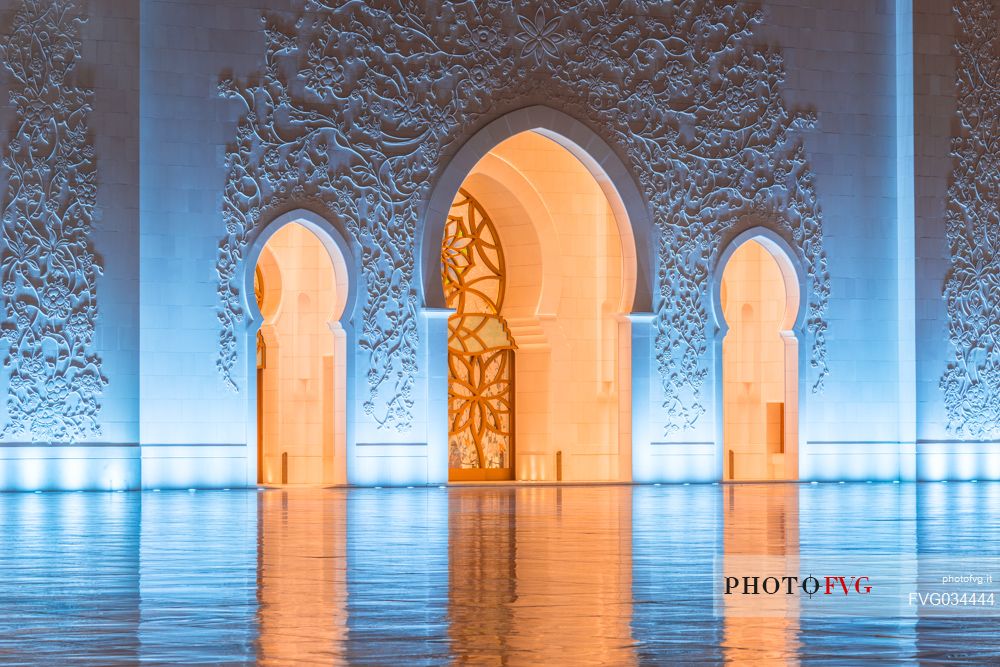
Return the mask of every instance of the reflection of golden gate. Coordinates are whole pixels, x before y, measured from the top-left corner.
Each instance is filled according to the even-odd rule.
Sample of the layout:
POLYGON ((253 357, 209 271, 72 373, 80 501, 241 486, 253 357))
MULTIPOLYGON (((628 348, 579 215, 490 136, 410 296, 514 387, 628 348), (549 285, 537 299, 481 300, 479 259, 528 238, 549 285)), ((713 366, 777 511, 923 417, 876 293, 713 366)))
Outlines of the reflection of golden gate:
POLYGON ((478 201, 465 190, 459 190, 446 224, 442 250, 442 278, 447 306, 456 311, 449 319, 449 458, 450 478, 454 480, 513 479, 513 416, 514 342, 500 312, 503 304, 506 277, 503 251, 494 225, 478 201))

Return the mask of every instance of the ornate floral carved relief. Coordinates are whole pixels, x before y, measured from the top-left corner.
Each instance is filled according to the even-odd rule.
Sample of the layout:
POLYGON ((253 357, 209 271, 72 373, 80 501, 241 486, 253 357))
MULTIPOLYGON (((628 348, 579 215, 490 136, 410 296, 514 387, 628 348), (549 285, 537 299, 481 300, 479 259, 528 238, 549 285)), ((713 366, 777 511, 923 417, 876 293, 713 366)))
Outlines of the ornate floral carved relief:
POLYGON ((97 316, 96 281, 100 268, 90 237, 96 193, 95 153, 87 122, 94 91, 74 85, 74 70, 81 57, 79 27, 84 20, 72 0, 25 0, 17 12, 11 29, 0 46, 3 63, 10 75, 10 96, 17 118, 3 162, 8 181, 3 203, 3 249, 0 272, 3 300, 2 335, 7 347, 3 362, 9 371, 8 418, 1 437, 31 437, 34 441, 69 442, 100 434, 98 399, 107 383, 100 370, 101 360, 92 347, 97 316))
POLYGON ((952 141, 953 170, 947 196, 946 231, 952 263, 944 288, 948 316, 949 336, 954 355, 940 382, 944 395, 949 431, 959 436, 977 438, 994 436, 1000 432, 1000 255, 1000 58, 998 54, 998 22, 991 0, 956 0, 953 7, 958 29, 956 40, 957 55, 956 92, 959 131, 952 141))
POLYGON ((226 232, 219 254, 221 340, 220 371, 231 387, 237 351, 236 328, 243 316, 237 278, 246 244, 266 212, 310 200, 345 221, 361 250, 363 278, 367 288, 359 330, 360 345, 370 353, 369 394, 364 407, 383 427, 405 430, 411 424, 417 352, 417 300, 414 283, 415 241, 432 182, 445 162, 474 131, 499 115, 532 104, 550 104, 584 121, 618 151, 636 175, 658 229, 657 360, 662 379, 667 432, 691 427, 702 413, 707 370, 708 280, 724 232, 749 216, 776 220, 810 272, 809 328, 816 390, 826 374, 824 330, 829 284, 822 244, 821 217, 803 148, 790 131, 813 120, 788 108, 779 94, 785 71, 780 53, 753 43, 752 33, 763 17, 754 4, 740 0, 502 1, 371 0, 367 2, 311 0, 294 26, 266 17, 264 67, 259 76, 245 82, 222 81, 221 91, 245 106, 228 158, 224 213, 226 232))

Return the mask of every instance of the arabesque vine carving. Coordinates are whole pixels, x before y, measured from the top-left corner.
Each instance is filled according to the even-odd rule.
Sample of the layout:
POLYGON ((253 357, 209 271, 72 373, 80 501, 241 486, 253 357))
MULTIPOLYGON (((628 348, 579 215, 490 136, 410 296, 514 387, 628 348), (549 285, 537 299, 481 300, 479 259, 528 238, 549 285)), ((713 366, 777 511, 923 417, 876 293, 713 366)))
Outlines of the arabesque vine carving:
POLYGON ((531 0, 526 2, 411 0, 308 0, 303 16, 292 26, 266 17, 264 67, 259 77, 244 82, 222 81, 221 92, 246 106, 229 155, 224 207, 226 230, 218 258, 222 322, 220 371, 231 386, 237 352, 236 327, 243 317, 237 275, 246 245, 266 211, 310 199, 345 221, 361 250, 366 296, 358 329, 360 345, 370 354, 369 392, 364 409, 385 427, 404 430, 411 424, 417 353, 417 300, 414 283, 415 241, 432 182, 446 160, 474 130, 502 114, 531 104, 546 103, 581 119, 618 151, 636 176, 658 229, 656 303, 658 330, 655 353, 663 384, 666 431, 690 428, 702 414, 707 370, 708 280, 724 232, 749 216, 774 220, 799 253, 811 279, 808 321, 815 391, 826 377, 825 320, 829 286, 815 186, 800 140, 790 131, 813 121, 809 115, 790 110, 780 95, 785 70, 780 52, 754 43, 752 31, 763 20, 760 9, 746 0, 531 0))
POLYGON ((959 131, 952 141, 953 172, 947 194, 946 227, 951 263, 944 288, 951 345, 954 355, 940 382, 948 418, 948 430, 957 435, 974 438, 993 437, 1000 432, 1000 58, 998 54, 998 25, 992 0, 956 0, 952 9, 957 19, 957 48, 956 91, 959 131))
POLYGON ((87 123, 94 91, 74 85, 74 70, 81 57, 80 24, 85 21, 72 0, 24 0, 15 16, 11 30, 0 45, 3 63, 11 77, 10 97, 18 118, 2 162, 9 181, 3 203, 3 250, 0 269, 3 303, 2 335, 7 347, 4 362, 10 373, 6 423, 1 434, 3 438, 30 436, 34 441, 69 442, 100 434, 98 399, 108 381, 101 374, 101 360, 92 347, 97 316, 96 281, 100 268, 90 236, 96 196, 95 154, 87 123))

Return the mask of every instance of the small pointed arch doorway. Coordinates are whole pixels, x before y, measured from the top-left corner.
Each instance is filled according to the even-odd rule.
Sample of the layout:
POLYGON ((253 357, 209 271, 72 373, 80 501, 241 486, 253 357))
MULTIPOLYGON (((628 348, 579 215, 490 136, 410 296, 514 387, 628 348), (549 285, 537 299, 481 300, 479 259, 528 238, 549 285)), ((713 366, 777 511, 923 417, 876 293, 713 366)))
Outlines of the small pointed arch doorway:
POLYGON ((800 406, 799 349, 801 280, 789 253, 780 239, 761 231, 739 235, 724 255, 718 293, 718 311, 721 315, 721 344, 723 480, 798 480, 798 455, 800 406))
POLYGON ((255 244, 256 252, 248 255, 253 264, 253 305, 250 331, 256 352, 254 359, 255 397, 253 413, 256 436, 256 481, 260 484, 296 484, 321 485, 346 483, 346 452, 347 358, 346 331, 341 323, 349 298, 347 262, 339 246, 318 222, 291 215, 274 221, 255 244))

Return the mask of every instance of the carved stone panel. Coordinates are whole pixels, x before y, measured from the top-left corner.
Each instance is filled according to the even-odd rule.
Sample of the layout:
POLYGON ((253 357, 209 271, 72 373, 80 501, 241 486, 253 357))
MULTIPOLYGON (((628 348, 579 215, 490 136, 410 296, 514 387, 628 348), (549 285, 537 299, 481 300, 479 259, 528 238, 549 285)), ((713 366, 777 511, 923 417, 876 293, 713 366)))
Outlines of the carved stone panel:
POLYGON ((960 437, 987 438, 1000 434, 1000 57, 998 53, 998 20, 991 0, 955 0, 953 10, 958 23, 956 87, 958 130, 952 141, 953 169, 947 195, 946 228, 951 264, 944 287, 950 344, 954 355, 940 381, 950 432, 960 437))
POLYGON ((88 123, 94 91, 75 84, 75 70, 81 57, 80 24, 85 20, 73 0, 24 0, 0 46, 16 118, 2 162, 8 186, 3 200, 3 247, 0 270, 3 304, 4 365, 9 374, 7 421, 0 436, 66 444, 101 433, 99 399, 107 382, 101 372, 101 359, 94 349, 95 324, 98 314, 96 279, 101 269, 91 238, 96 191, 95 151, 88 123))
POLYGON ((692 428, 706 409, 709 277, 724 233, 748 218, 770 220, 794 247, 810 276, 807 329, 810 336, 813 390, 821 389, 826 373, 825 317, 830 283, 823 246, 822 221, 813 179, 797 130, 813 122, 811 115, 788 108, 781 95, 785 67, 779 51, 755 43, 753 33, 764 17, 758 6, 745 0, 489 1, 374 0, 367 2, 310 0, 294 25, 271 16, 263 19, 266 42, 262 71, 245 81, 222 80, 221 93, 245 107, 228 157, 223 216, 226 230, 218 252, 220 338, 219 371, 229 387, 236 388, 237 329, 244 316, 239 278, 246 246, 262 219, 293 205, 313 205, 344 221, 361 250, 364 291, 358 333, 370 365, 364 411, 381 427, 405 432, 412 424, 418 351, 415 242, 433 181, 451 155, 480 127, 507 112, 533 104, 550 104, 586 123, 616 150, 632 171, 648 204, 657 231, 655 305, 657 319, 656 356, 664 398, 663 419, 667 433, 692 428))

